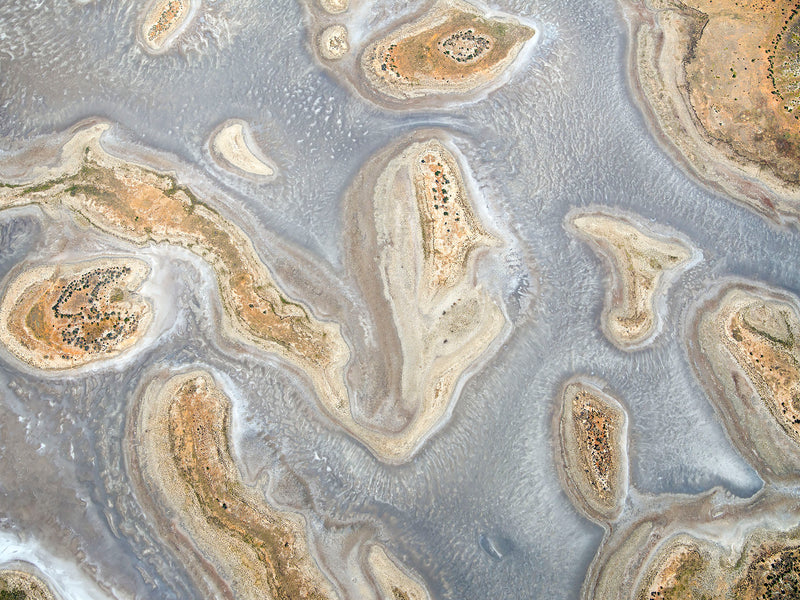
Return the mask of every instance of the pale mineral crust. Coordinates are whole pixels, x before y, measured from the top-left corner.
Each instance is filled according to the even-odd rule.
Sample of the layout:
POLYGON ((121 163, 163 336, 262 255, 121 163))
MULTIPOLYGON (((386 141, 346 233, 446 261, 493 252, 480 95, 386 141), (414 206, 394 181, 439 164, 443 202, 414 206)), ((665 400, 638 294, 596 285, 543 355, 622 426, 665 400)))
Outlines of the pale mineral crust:
POLYGON ((246 122, 234 119, 225 122, 217 128, 210 138, 209 145, 212 156, 219 165, 239 175, 258 181, 267 181, 273 177, 275 170, 270 160, 266 157, 258 146, 246 122))
POLYGON ((699 252, 686 240, 673 235, 660 234, 634 218, 597 209, 573 211, 567 217, 567 229, 588 242, 594 251, 607 262, 610 273, 601 323, 606 336, 618 347, 625 350, 637 349, 650 343, 661 329, 663 318, 661 314, 665 309, 665 297, 670 285, 680 274, 699 260, 699 252))
POLYGON ((24 571, 15 569, 0 569, 0 599, 7 600, 56 600, 56 598, 48 586, 43 580, 36 576, 24 571))
POLYGON ((796 298, 767 288, 734 281, 720 287, 697 310, 689 332, 690 352, 698 375, 728 429, 731 439, 747 460, 755 461, 765 477, 783 479, 800 475, 800 326, 800 312, 796 298))
POLYGON ((398 27, 365 48, 360 60, 361 68, 367 82, 380 97, 407 102, 426 96, 440 96, 453 100, 466 97, 477 91, 493 87, 501 82, 525 44, 534 36, 534 30, 515 19, 504 17, 488 16, 475 6, 459 0, 439 0, 419 19, 398 27))
POLYGON ((187 25, 196 10, 200 0, 152 0, 145 12, 141 22, 139 34, 142 41, 147 49, 155 53, 165 52, 187 25))
POLYGON ((686 0, 682 2, 623 0, 632 30, 631 67, 645 106, 660 134, 674 145, 680 159, 703 180, 764 215, 780 221, 787 217, 796 221, 800 213, 800 58, 798 42, 800 30, 799 6, 795 0, 686 0))
POLYGON ((224 595, 241 599, 318 600, 337 597, 330 583, 319 569, 310 552, 305 532, 305 522, 301 515, 276 510, 267 503, 263 493, 244 484, 231 455, 229 438, 231 406, 228 398, 209 373, 196 371, 174 376, 165 381, 154 381, 147 387, 133 416, 133 424, 130 434, 131 464, 143 483, 141 492, 150 498, 149 505, 159 512, 159 522, 166 523, 163 534, 204 568, 213 570, 224 595), (177 524, 178 533, 168 523, 177 524))
POLYGON ((628 491, 627 418, 627 413, 618 400, 602 390, 596 385, 582 378, 574 378, 564 386, 561 393, 558 429, 558 454, 556 459, 564 488, 575 506, 590 518, 600 522, 614 521, 621 511, 628 491))
POLYGON ((369 547, 367 558, 368 563, 372 576, 376 583, 382 599, 390 600, 430 600, 430 596, 423 584, 399 567, 396 558, 388 554, 382 546, 376 544, 369 547))
POLYGON ((102 258, 74 264, 51 264, 28 269, 16 276, 7 288, 0 304, 0 342, 19 359, 38 369, 51 370, 68 369, 116 356, 135 345, 147 331, 152 318, 151 305, 136 292, 149 273, 148 264, 134 258, 102 258))

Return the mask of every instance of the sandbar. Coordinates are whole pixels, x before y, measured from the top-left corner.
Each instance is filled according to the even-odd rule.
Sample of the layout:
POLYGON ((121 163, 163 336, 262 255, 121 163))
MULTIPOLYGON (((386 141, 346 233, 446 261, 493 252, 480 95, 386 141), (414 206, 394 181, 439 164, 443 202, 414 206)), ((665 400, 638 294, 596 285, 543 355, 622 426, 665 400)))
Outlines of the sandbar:
POLYGON ((345 26, 337 24, 330 26, 323 30, 319 37, 318 44, 320 53, 326 60, 338 60, 348 53, 350 49, 348 31, 345 26))
POLYGON ((144 13, 139 30, 139 36, 148 51, 159 53, 166 51, 189 23, 197 10, 200 0, 152 0, 144 13))
POLYGON ((510 17, 488 16, 478 8, 461 0, 439 0, 421 17, 391 30, 365 48, 360 59, 361 70, 367 82, 380 100, 407 103, 426 96, 441 97, 451 101, 463 99, 478 91, 493 87, 500 83, 523 48, 534 36, 534 29, 510 17))
POLYGON ((332 14, 338 14, 346 11, 349 7, 349 0, 319 0, 320 5, 327 13, 332 14))
POLYGON ((375 544, 369 547, 367 558, 371 573, 377 584, 382 597, 388 600, 430 600, 430 597, 424 585, 398 566, 396 558, 388 554, 382 546, 375 544))
POLYGON ((618 400, 587 379, 578 377, 570 380, 562 387, 558 423, 558 453, 556 461, 561 477, 562 485, 575 506, 593 520, 600 522, 613 521, 621 512, 628 490, 627 413, 618 400))
POLYGON ((150 304, 136 292, 150 272, 147 263, 133 258, 103 258, 74 264, 51 264, 28 269, 17 275, 9 285, 0 303, 0 342, 19 359, 38 369, 53 370, 68 369, 116 356, 135 345, 147 331, 153 316, 150 304))
POLYGON ((54 595, 45 582, 38 577, 24 571, 13 569, 2 569, 0 572, 0 599, 5 600, 56 600, 54 595))
POLYGON ((332 586, 319 569, 310 553, 305 531, 305 521, 301 515, 276 510, 267 503, 262 492, 245 485, 231 455, 229 436, 231 413, 230 401, 211 375, 201 370, 173 376, 165 381, 154 381, 146 388, 132 417, 132 426, 129 432, 134 470, 141 475, 143 485, 140 493, 147 494, 166 522, 176 522, 183 535, 176 535, 168 524, 165 528, 164 535, 190 553, 203 565, 208 561, 236 598, 273 599, 306 598, 310 600, 337 598, 332 586))
POLYGON ((658 233, 632 217, 599 209, 570 211, 565 224, 569 231, 588 242, 592 249, 606 262, 610 274, 606 288, 605 304, 601 321, 603 331, 611 342, 623 350, 633 350, 643 347, 653 340, 663 326, 661 313, 665 311, 665 297, 669 287, 680 274, 700 260, 700 253, 688 241, 677 236, 658 233))
POLYGON ((668 2, 664 0, 622 0, 631 29, 630 60, 634 87, 646 112, 658 133, 676 152, 677 158, 702 180, 758 212, 775 220, 797 219, 800 214, 800 67, 796 42, 800 26, 795 0, 686 0, 682 2, 668 2))
POLYGON ((247 123, 236 119, 224 121, 212 134, 209 141, 209 148, 211 155, 220 166, 238 175, 252 179, 259 182, 272 179, 275 173, 274 165, 263 153, 255 141, 247 123))

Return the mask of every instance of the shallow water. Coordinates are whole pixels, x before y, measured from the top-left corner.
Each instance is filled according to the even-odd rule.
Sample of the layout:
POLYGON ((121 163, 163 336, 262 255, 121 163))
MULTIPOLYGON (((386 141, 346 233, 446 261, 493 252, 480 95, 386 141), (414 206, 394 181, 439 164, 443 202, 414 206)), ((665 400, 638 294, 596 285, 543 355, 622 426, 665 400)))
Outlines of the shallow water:
MULTIPOLYGON (((560 383, 576 372, 604 379, 630 411, 631 482, 641 493, 700 492, 719 484, 744 497, 762 486, 757 474, 734 451, 689 366, 683 339, 685 316, 694 299, 720 278, 739 275, 800 294, 800 239, 695 183, 659 148, 631 97, 626 74, 627 29, 613 0, 503 1, 496 8, 531 19, 543 32, 530 60, 506 85, 483 100, 445 111, 392 112, 376 108, 313 61, 301 6, 290 0, 204 1, 201 24, 164 56, 148 56, 134 41, 138 7, 133 3, 5 0, 0 8, 0 150, 10 152, 26 141, 65 129, 85 117, 100 115, 116 123, 111 141, 150 147, 167 154, 218 191, 214 203, 245 208, 254 220, 246 222, 267 258, 269 239, 278 236, 308 251, 338 285, 348 286, 341 240, 342 197, 352 178, 375 151, 419 127, 439 126, 452 132, 495 220, 516 238, 518 272, 533 298, 502 350, 466 383, 448 425, 429 439, 411 464, 388 468, 318 412, 309 388, 268 355, 233 344, 220 336, 218 304, 209 268, 189 254, 165 248, 147 248, 164 296, 175 305, 174 322, 130 360, 70 377, 43 377, 27 371, 3 351, 0 358, 0 562, 23 559, 37 564, 66 598, 87 598, 90 580, 98 582, 92 597, 200 598, 187 572, 168 550, 134 497, 123 454, 127 407, 137 388, 155 369, 204 367, 220 377, 234 400, 234 445, 246 476, 307 516, 323 554, 333 547, 325 522, 369 523, 394 554, 423 576, 434 598, 576 598, 603 531, 580 516, 561 490, 553 462, 552 416, 560 383), (598 327, 604 294, 602 265, 587 245, 567 235, 562 222, 570 208, 597 204, 620 207, 683 233, 703 252, 703 260, 672 285, 662 334, 645 350, 625 354, 607 341, 598 327), (273 184, 254 185, 220 170, 207 154, 207 137, 221 121, 233 117, 244 119, 281 174, 273 184), (306 494, 296 493, 295 478, 305 483, 306 494)), ((34 209, 0 213, 0 276, 21 263, 127 249, 123 243, 63 223, 34 209)))

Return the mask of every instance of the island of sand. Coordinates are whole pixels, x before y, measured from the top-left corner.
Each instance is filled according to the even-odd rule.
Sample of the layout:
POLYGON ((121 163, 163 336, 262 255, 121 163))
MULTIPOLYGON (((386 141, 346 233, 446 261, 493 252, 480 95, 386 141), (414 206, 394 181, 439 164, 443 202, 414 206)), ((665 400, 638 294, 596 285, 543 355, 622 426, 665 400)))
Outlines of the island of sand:
POLYGON ((0 600, 56 600, 56 598, 46 583, 39 578, 25 571, 14 569, 2 569, 0 572, 0 600))
POLYGON ((651 342, 661 329, 666 294, 670 285, 681 273, 699 260, 700 254, 688 241, 677 236, 661 235, 632 218, 598 209, 573 211, 568 214, 566 225, 569 231, 588 242, 594 251, 607 262, 610 272, 601 324, 604 332, 610 341, 623 350, 639 349, 651 342))
POLYGON ((237 175, 259 182, 271 180, 275 173, 274 165, 263 153, 256 142, 247 123, 237 119, 232 119, 224 122, 212 134, 209 140, 209 150, 212 157, 220 167, 237 175))
POLYGON ((144 12, 139 31, 139 37, 148 51, 155 53, 160 53, 166 51, 187 26, 196 11, 200 0, 153 0, 144 12))
POLYGON ((326 28, 320 33, 318 41, 318 48, 322 57, 328 60, 337 60, 345 56, 350 51, 349 38, 349 34, 347 28, 339 23, 326 28))
POLYGON ((783 479, 800 475, 800 308, 795 298, 766 288, 734 281, 721 286, 698 308, 690 326, 690 351, 694 368, 726 426, 733 442, 748 461, 756 460, 763 477, 783 479))
POLYGON ((703 179, 745 204, 774 219, 800 217, 800 30, 799 6, 795 0, 685 0, 681 3, 657 0, 624 0, 632 28, 631 63, 646 106, 661 133, 673 143, 683 161, 703 179))
POLYGON ((556 460, 563 486, 574 505, 590 518, 598 522, 611 522, 619 515, 626 497, 628 488, 627 413, 619 402, 594 384, 581 378, 575 378, 566 383, 561 392, 561 406, 558 416, 558 450, 556 460))
POLYGON ((129 436, 131 470, 141 478, 141 491, 149 500, 149 508, 158 512, 158 522, 164 526, 164 535, 175 543, 184 558, 194 565, 214 566, 208 578, 221 588, 217 597, 323 600, 337 597, 330 583, 320 571, 310 553, 306 537, 304 519, 299 514, 277 511, 267 504, 262 493, 244 484, 231 455, 229 435, 231 406, 228 398, 208 373, 197 371, 150 383, 132 415, 129 436), (182 533, 176 534, 173 523, 177 524, 182 533))
POLYGON ((371 574, 376 583, 381 598, 388 600, 431 600, 425 586, 398 566, 396 559, 387 553, 382 546, 375 544, 370 546, 367 556, 367 560, 371 574))
POLYGON ((381 332, 393 332, 383 336, 381 355, 392 359, 387 365, 383 389, 403 401, 412 416, 403 430, 407 452, 411 452, 451 411, 458 383, 478 359, 486 355, 505 327, 506 319, 498 300, 479 283, 476 270, 476 255, 499 244, 499 240, 487 231, 473 206, 460 166, 453 153, 437 139, 420 134, 420 140, 395 146, 380 154, 362 171, 350 196, 347 209, 352 235, 347 237, 358 246, 350 251, 361 256, 355 267, 359 285, 369 299, 374 316, 386 320, 378 325, 381 332))
POLYGON ((514 19, 503 17, 489 17, 476 7, 460 0, 438 0, 430 10, 418 19, 398 27, 365 48, 360 59, 362 74, 379 99, 403 103, 430 96, 456 101, 499 85, 527 42, 534 37, 534 30, 514 19))
MULTIPOLYGON (((103 150, 99 137, 110 125, 101 123, 79 128, 61 150, 61 161, 54 167, 36 169, 30 181, 0 181, 0 209, 36 204, 47 206, 50 211, 65 210, 110 235, 138 244, 165 243, 185 248, 207 261, 214 271, 223 308, 223 329, 228 335, 276 354, 307 376, 325 413, 385 462, 406 462, 451 408, 457 384, 498 335, 506 321, 497 303, 474 281, 473 251, 498 242, 484 230, 471 208, 458 166, 451 154, 435 143, 408 149, 384 175, 375 197, 380 206, 374 210, 370 196, 366 229, 404 227, 419 223, 411 246, 401 230, 391 231, 398 244, 381 244, 382 263, 391 266, 388 287, 402 340, 403 397, 414 407, 414 420, 402 431, 384 431, 365 426, 354 418, 343 372, 351 354, 338 325, 316 318, 306 306, 292 299, 280 289, 244 232, 171 176, 115 157, 103 150), (386 186, 396 171, 407 173, 406 167, 414 167, 400 194, 386 186), (418 281, 404 278, 402 265, 412 268, 425 256, 424 276, 418 281)), ((378 255, 374 246, 358 250, 365 261, 378 255)))
POLYGON ((75 264, 46 265, 23 271, 9 284, 0 304, 0 342, 19 359, 36 368, 49 370, 68 369, 116 356, 135 345, 147 330, 153 316, 149 303, 136 293, 149 272, 148 264, 133 258, 104 258, 75 264))

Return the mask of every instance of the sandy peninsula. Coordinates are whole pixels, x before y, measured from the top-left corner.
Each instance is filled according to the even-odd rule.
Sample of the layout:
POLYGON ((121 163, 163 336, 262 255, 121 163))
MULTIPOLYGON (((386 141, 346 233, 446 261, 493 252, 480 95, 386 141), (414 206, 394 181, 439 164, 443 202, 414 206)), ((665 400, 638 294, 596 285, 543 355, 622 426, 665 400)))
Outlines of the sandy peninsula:
POLYGON ((231 456, 229 444, 230 401, 208 372, 196 371, 150 383, 134 412, 129 437, 132 453, 130 458, 144 485, 140 492, 151 497, 151 502, 168 522, 175 522, 182 532, 178 536, 169 525, 163 533, 178 545, 192 545, 187 551, 205 565, 207 560, 228 588, 226 597, 261 599, 303 598, 317 600, 337 597, 331 585, 319 569, 310 553, 306 539, 304 519, 298 514, 277 511, 267 504, 262 493, 243 484, 241 475, 231 456))
POLYGON ((381 356, 393 358, 386 365, 384 389, 404 404, 412 416, 404 429, 392 438, 409 454, 450 414, 459 384, 466 373, 493 347, 507 323, 500 301, 481 286, 476 270, 476 255, 500 244, 498 239, 487 231, 474 207, 459 164, 454 155, 441 141, 421 134, 381 152, 362 170, 349 194, 346 210, 347 226, 352 229, 351 246, 357 280, 379 322, 381 356))
POLYGON ((27 572, 15 569, 2 569, 0 572, 0 599, 5 600, 56 600, 56 598, 49 588, 46 583, 39 578, 27 572))
POLYGON ((220 167, 237 175, 260 182, 268 181, 274 178, 276 170, 273 163, 264 154, 257 144, 247 123, 237 119, 232 119, 224 122, 213 132, 209 140, 209 150, 212 157, 220 167))
POLYGON ((558 449, 556 460, 563 486, 574 505, 591 519, 600 522, 614 521, 621 511, 627 494, 628 486, 627 413, 619 401, 588 380, 581 378, 573 378, 565 384, 561 392, 561 406, 558 416, 558 449))
POLYGON ((185 29, 197 11, 200 0, 152 0, 147 7, 143 15, 139 29, 139 37, 147 50, 153 53, 161 53, 167 50, 175 40, 185 29))
POLYGON ((428 96, 441 97, 451 101, 462 99, 478 91, 492 87, 502 80, 527 42, 533 38, 535 30, 510 17, 487 16, 478 8, 460 0, 439 0, 421 17, 392 30, 367 46, 361 55, 360 66, 367 83, 380 98, 407 103, 428 96))
POLYGON ((46 265, 23 271, 9 284, 0 304, 0 342, 19 359, 36 368, 48 370, 68 369, 116 356, 135 345, 146 332, 153 316, 150 304, 136 293, 150 271, 146 262, 131 258, 103 258, 75 264, 46 265))
POLYGON ((399 567, 395 558, 387 553, 382 546, 375 544, 368 549, 367 560, 372 576, 376 583, 382 599, 391 600, 430 600, 430 597, 424 585, 399 567))
POLYGON ((568 231, 588 242, 594 251, 607 263, 609 274, 604 308, 601 321, 603 330, 610 341, 623 350, 634 350, 649 344, 662 328, 662 313, 665 309, 665 297, 669 287, 681 273, 698 262, 701 254, 686 240, 673 235, 662 235, 632 217, 599 209, 571 211, 567 216, 566 225, 568 231))
POLYGON ((732 441, 746 459, 754 464, 768 480, 800 477, 800 331, 800 306, 796 298, 774 290, 737 281, 731 281, 716 290, 697 307, 688 332, 689 348, 693 366, 727 428, 732 441))
POLYGON ((796 51, 796 40, 800 27, 795 0, 688 0, 684 2, 667 2, 663 0, 622 0, 631 28, 631 48, 630 59, 634 85, 645 109, 662 138, 669 142, 679 159, 701 179, 762 214, 779 221, 800 217, 800 63, 796 51))

